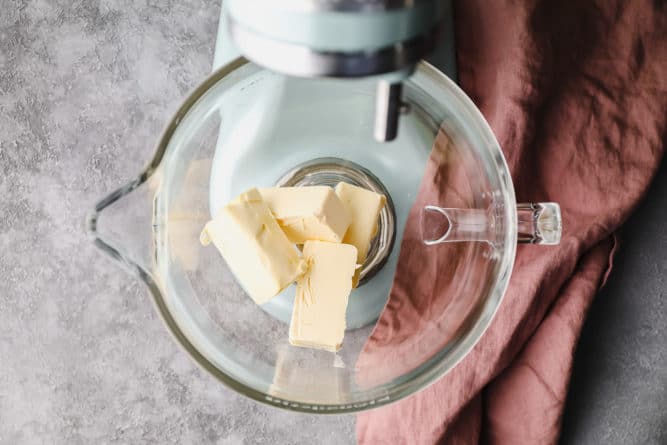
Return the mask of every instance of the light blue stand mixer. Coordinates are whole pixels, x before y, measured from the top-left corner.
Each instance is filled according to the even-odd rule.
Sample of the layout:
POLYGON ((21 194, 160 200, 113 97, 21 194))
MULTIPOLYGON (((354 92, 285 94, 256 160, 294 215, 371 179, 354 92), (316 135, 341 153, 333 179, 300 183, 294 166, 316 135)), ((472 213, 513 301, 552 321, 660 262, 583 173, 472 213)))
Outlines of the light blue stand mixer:
MULTIPOLYGON (((347 313, 348 330, 374 322, 384 306, 391 286, 406 217, 418 189, 429 153, 422 146, 429 146, 435 124, 424 119, 417 110, 411 110, 401 100, 402 82, 413 74, 416 64, 433 51, 439 40, 444 40, 436 56, 450 72, 454 71, 452 26, 443 27, 443 19, 451 20, 451 2, 428 0, 337 1, 327 0, 228 0, 223 3, 215 60, 216 68, 241 55, 273 72, 274 76, 261 75, 262 88, 254 88, 252 93, 241 92, 230 99, 236 101, 233 107, 247 125, 221 128, 220 141, 226 141, 228 150, 217 150, 212 167, 210 204, 212 214, 236 195, 251 187, 281 185, 335 185, 340 179, 386 194, 389 203, 381 215, 379 231, 362 271, 363 283, 351 296, 347 313), (375 99, 360 95, 353 104, 349 99, 330 100, 340 88, 339 98, 350 97, 342 89, 343 83, 356 82, 368 89, 368 83, 375 83, 375 99), (343 137, 324 141, 308 133, 316 121, 320 126, 323 120, 339 128, 343 137), (304 119, 297 107, 304 99, 329 101, 325 112, 304 119), (368 119, 367 131, 344 134, 360 119, 368 119), (320 79, 310 84, 301 80, 296 88, 293 77, 320 79), (322 78, 331 78, 323 98, 322 78), (425 144, 414 145, 415 138, 424 140, 425 144), (317 146, 311 146, 309 140, 318 140, 317 146)), ((295 290, 292 286, 261 307, 275 317, 289 324, 295 290)))
POLYGON ((145 282, 168 329, 193 359, 220 381, 255 400, 296 411, 338 413, 359 411, 390 403, 418 391, 448 372, 468 353, 489 325, 507 289, 518 243, 558 244, 561 234, 560 210, 556 203, 517 203, 509 170, 493 132, 473 102, 445 75, 421 59, 427 55, 450 75, 454 72, 451 10, 447 1, 415 0, 225 0, 214 70, 184 101, 167 124, 156 145, 153 158, 138 176, 99 200, 88 217, 87 229, 95 244, 145 282), (216 249, 201 246, 199 239, 202 228, 218 209, 240 193, 252 187, 319 184, 334 185, 343 180, 386 194, 388 203, 380 216, 379 229, 361 271, 361 285, 351 292, 347 309, 347 330, 342 348, 337 353, 289 346, 288 328, 294 297, 294 286, 259 307, 250 299, 216 249), (374 322, 385 307, 393 283, 395 291, 409 294, 407 298, 393 298, 385 315, 415 314, 412 296, 422 303, 418 316, 425 320, 416 336, 393 328, 400 335, 382 339, 374 322), (409 272, 394 277, 400 249, 413 266, 409 272), (386 367, 387 348, 400 347, 401 357, 386 367), (430 53, 442 28, 440 52, 430 53), (432 288, 445 299, 431 305, 432 288), (433 181, 434 186, 418 193, 422 181, 433 181), (405 230, 409 213, 419 224, 405 230))

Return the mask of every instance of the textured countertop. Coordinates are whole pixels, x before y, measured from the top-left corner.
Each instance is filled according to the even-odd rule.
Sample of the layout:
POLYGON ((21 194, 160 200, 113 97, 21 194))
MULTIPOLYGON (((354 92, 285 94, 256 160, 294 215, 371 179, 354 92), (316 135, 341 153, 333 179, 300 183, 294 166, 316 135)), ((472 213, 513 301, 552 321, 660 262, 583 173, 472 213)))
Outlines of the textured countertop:
MULTIPOLYGON (((254 403, 221 386, 192 362, 171 340, 142 285, 99 254, 84 235, 83 220, 96 199, 134 176, 150 156, 159 131, 186 93, 210 72, 219 12, 219 2, 191 1, 126 2, 2 2, 0 20, 0 444, 86 443, 299 443, 342 444, 354 441, 354 417, 297 415, 254 403)), ((565 421, 565 443, 667 443, 667 359, 666 268, 667 175, 664 167, 651 195, 628 226, 612 278, 593 306, 577 359, 575 376, 565 421)))

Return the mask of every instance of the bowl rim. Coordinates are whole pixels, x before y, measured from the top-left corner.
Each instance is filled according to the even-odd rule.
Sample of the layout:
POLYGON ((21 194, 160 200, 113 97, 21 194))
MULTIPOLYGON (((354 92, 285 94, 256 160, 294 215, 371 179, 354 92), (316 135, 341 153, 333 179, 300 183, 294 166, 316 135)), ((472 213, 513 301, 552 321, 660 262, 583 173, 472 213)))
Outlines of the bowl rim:
POLYGON ((98 201, 93 211, 87 216, 86 227, 90 237, 96 246, 124 265, 127 270, 142 280, 148 287, 154 306, 173 338, 194 360, 197 364, 226 386, 258 402, 292 411, 316 414, 335 414, 352 413, 387 405, 425 389, 446 374, 465 358, 487 330, 501 304, 508 286, 515 259, 517 235, 516 208, 516 198, 507 163, 495 136, 488 123, 479 110, 460 87, 434 66, 424 61, 419 62, 415 71, 425 74, 432 81, 455 96, 470 116, 481 136, 485 138, 499 176, 505 211, 505 237, 506 245, 498 265, 498 277, 492 291, 482 307, 479 315, 467 333, 460 339, 452 356, 447 356, 448 348, 443 349, 417 368, 402 376, 399 384, 385 390, 383 396, 362 402, 321 404, 297 402, 270 395, 239 381, 216 366, 193 345, 170 312, 161 291, 160 282, 150 271, 134 262, 117 246, 103 239, 96 230, 98 214, 104 209, 146 182, 158 171, 171 140, 182 121, 203 95, 227 75, 252 61, 240 57, 216 70, 190 92, 166 124, 156 145, 153 157, 136 178, 98 201))

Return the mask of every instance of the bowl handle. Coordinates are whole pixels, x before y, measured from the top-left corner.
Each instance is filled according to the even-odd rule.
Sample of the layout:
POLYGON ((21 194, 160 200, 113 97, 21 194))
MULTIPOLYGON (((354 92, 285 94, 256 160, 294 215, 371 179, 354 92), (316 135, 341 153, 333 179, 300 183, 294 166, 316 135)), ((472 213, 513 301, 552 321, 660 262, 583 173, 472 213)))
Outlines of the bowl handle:
MULTIPOLYGON (((424 244, 431 245, 447 242, 480 241, 492 242, 495 237, 495 216, 489 211, 482 209, 465 209, 445 208, 429 205, 422 210, 421 227, 424 244)), ((560 243, 562 229, 560 206, 556 203, 522 203, 517 205, 517 242, 522 243, 549 245, 556 245, 560 243)))

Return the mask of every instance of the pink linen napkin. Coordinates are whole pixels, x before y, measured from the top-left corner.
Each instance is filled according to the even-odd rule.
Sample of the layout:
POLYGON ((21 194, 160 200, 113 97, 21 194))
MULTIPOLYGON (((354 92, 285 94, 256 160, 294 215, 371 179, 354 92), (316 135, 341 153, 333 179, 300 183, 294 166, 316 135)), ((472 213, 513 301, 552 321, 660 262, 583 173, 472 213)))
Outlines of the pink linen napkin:
MULTIPOLYGON (((459 82, 487 118, 505 152, 520 202, 555 201, 562 206, 564 234, 559 247, 519 246, 509 290, 489 329, 470 354, 445 377, 413 397, 358 415, 357 436, 360 444, 468 444, 481 442, 516 444, 545 444, 557 442, 575 348, 589 304, 609 272, 616 243, 614 234, 645 193, 665 150, 667 135, 667 4, 659 1, 639 0, 631 2, 596 0, 551 2, 544 0, 462 0, 454 3, 459 82)), ((401 357, 401 340, 418 335, 447 297, 447 281, 436 275, 444 270, 425 267, 418 240, 418 211, 411 212, 399 256, 399 264, 390 299, 359 360, 378 355, 401 357), (415 286, 414 276, 437 286, 415 286)), ((415 206, 442 194, 438 162, 431 162, 415 206)), ((447 249, 429 254, 436 264, 446 264, 447 249)))

